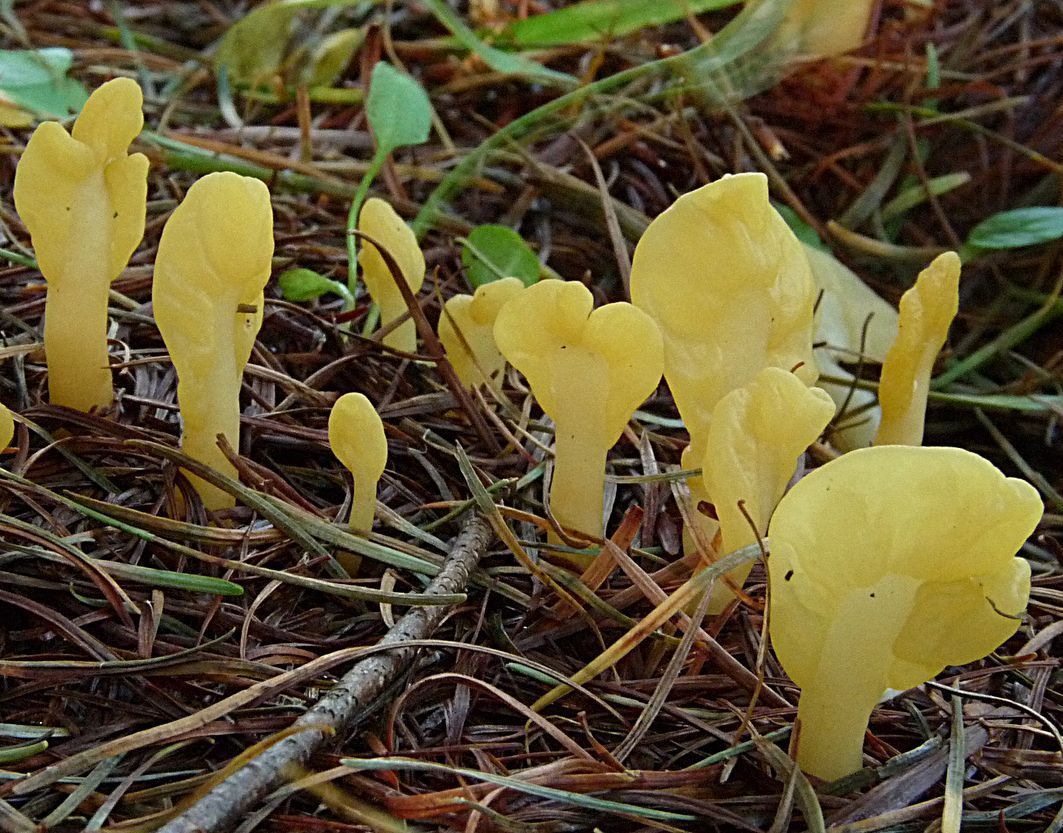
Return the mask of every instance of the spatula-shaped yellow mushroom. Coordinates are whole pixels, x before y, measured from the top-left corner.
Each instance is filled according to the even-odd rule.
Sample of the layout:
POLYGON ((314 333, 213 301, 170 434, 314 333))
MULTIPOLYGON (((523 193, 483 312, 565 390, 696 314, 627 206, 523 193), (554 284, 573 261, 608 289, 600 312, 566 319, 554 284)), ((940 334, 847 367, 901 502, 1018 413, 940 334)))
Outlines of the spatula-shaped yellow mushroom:
POLYGON ((494 330, 495 340, 503 356, 526 377, 541 408, 555 423, 555 464, 549 499, 554 516, 562 526, 593 536, 603 535, 604 474, 607 452, 617 441, 635 409, 652 393, 660 381, 663 364, 663 347, 659 331, 647 314, 626 303, 612 303, 593 311, 593 295, 580 283, 551 280, 533 285, 511 299, 498 314, 494 330))
POLYGON ((121 77, 103 84, 89 97, 70 134, 57 122, 43 122, 31 136, 17 168, 14 185, 14 203, 32 238, 39 267, 48 284, 44 332, 50 402, 85 411, 109 406, 114 399, 107 347, 107 313, 109 284, 119 275, 144 235, 148 161, 144 154, 127 154, 128 147, 143 127, 142 94, 136 82, 121 77))
POLYGON ((1029 596, 1030 568, 1025 560, 1014 557, 1041 517, 1042 504, 1033 486, 1005 476, 984 458, 957 448, 886 446, 851 451, 804 477, 780 502, 770 523, 770 629, 772 644, 787 673, 801 688, 797 761, 805 772, 831 780, 860 769, 863 738, 872 710, 888 689, 906 690, 933 678, 947 665, 962 665, 982 658, 1015 633, 1029 596))
MULTIPOLYGON (((378 198, 369 198, 359 213, 358 230, 381 244, 396 261, 412 292, 416 294, 423 284, 426 269, 424 257, 413 232, 388 203, 378 198)), ((407 314, 407 306, 384 259, 372 243, 365 242, 357 257, 363 272, 363 279, 372 298, 380 308, 382 327, 407 314)), ((382 339, 384 344, 395 349, 411 353, 416 351, 416 328, 414 320, 407 320, 382 339)))
MULTIPOLYGON (((217 444, 220 433, 234 449, 239 447, 240 410, 239 397, 243 372, 262 322, 264 301, 263 290, 269 276, 274 245, 270 196, 267 187, 258 180, 227 172, 210 174, 193 184, 163 229, 156 260, 152 298, 156 321, 177 372, 179 402, 183 426, 182 447, 189 456, 233 478, 238 474, 217 444)), ((234 506, 233 496, 189 474, 206 508, 214 510, 234 506)))
POLYGON ((946 339, 950 325, 958 309, 958 288, 961 266, 960 258, 952 251, 939 256, 918 276, 916 284, 901 297, 898 335, 884 362, 879 387, 882 421, 875 439, 875 445, 897 444, 918 446, 922 443, 927 399, 934 362, 946 339))
MULTIPOLYGON (((765 368, 749 384, 728 394, 718 403, 709 432, 708 447, 702 468, 705 485, 713 499, 721 527, 722 552, 729 553, 756 542, 758 537, 766 534, 769 520, 795 470, 799 455, 819 436, 834 414, 835 406, 829 395, 819 388, 809 388, 792 374, 777 368, 765 368), (742 501, 745 512, 738 505, 742 501)), ((733 597, 729 584, 721 578, 714 583, 708 612, 713 615, 723 610, 733 597)), ((751 570, 751 564, 728 573, 727 577, 739 588, 751 570)))
POLYGON ((853 375, 842 365, 856 366, 862 362, 881 365, 898 332, 898 312, 892 305, 880 297, 846 266, 827 252, 805 245, 805 252, 821 297, 816 307, 815 324, 816 362, 822 375, 817 384, 829 393, 839 408, 844 405, 846 410, 832 430, 829 441, 842 451, 871 446, 881 420, 881 412, 874 392, 855 387, 853 375), (827 381, 827 375, 840 381, 827 381))
MULTIPOLYGON (((660 327, 665 346, 665 376, 692 441, 683 456, 683 467, 698 467, 704 457, 713 410, 724 395, 750 382, 764 366, 791 371, 804 383, 813 384, 818 376, 812 353, 815 287, 803 248, 780 215, 770 206, 766 176, 755 172, 723 178, 683 196, 650 224, 634 251, 630 283, 633 303, 652 317, 660 327)), ((710 499, 699 477, 689 481, 694 503, 710 499)))
POLYGON ((446 302, 438 324, 438 336, 459 379, 465 387, 472 388, 484 383, 504 368, 505 360, 495 343, 493 329, 496 318, 503 305, 526 288, 520 279, 511 277, 478 286, 473 295, 461 294, 453 296, 446 302))
POLYGON ((0 451, 8 447, 14 435, 14 423, 12 415, 7 406, 0 403, 0 451))
POLYGON ((376 506, 377 484, 386 466, 388 450, 382 421, 372 404, 362 393, 348 393, 339 398, 331 411, 328 424, 329 443, 334 454, 353 475, 353 497, 350 516, 350 526, 356 531, 369 532, 372 527, 376 506))

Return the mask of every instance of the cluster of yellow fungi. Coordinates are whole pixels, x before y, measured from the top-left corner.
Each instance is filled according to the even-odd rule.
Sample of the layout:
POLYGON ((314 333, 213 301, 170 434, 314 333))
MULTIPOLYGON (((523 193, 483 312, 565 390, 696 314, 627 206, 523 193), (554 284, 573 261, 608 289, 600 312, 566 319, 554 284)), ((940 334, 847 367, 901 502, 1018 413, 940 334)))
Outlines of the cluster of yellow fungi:
MULTIPOLYGON (((899 313, 849 276, 836 260, 801 244, 769 202, 767 180, 761 173, 725 177, 684 196, 651 223, 636 248, 631 270, 631 302, 594 307, 591 291, 578 282, 501 280, 447 300, 438 323, 438 336, 461 384, 471 389, 496 383, 507 362, 521 372, 555 432, 548 508, 560 528, 593 541, 606 533, 604 482, 607 456, 638 408, 665 379, 690 437, 681 465, 692 471, 685 543, 692 568, 768 537, 769 628, 778 658, 801 690, 796 760, 807 773, 834 779, 861 768, 863 739, 872 709, 888 691, 918 686, 950 664, 968 663, 992 651, 1015 632, 1029 596, 1030 569, 1017 553, 1043 510, 1036 491, 966 450, 921 447, 930 375, 958 306, 959 257, 949 252, 932 261, 901 300, 899 313), (823 435, 841 401, 857 406, 859 419, 835 425, 829 439, 845 452, 789 487, 806 449, 823 435), (845 368, 858 358, 883 364, 878 396, 849 389, 845 368), (833 378, 817 388, 818 362, 833 378)), ((106 346, 108 289, 144 235, 147 159, 127 150, 142 127, 141 92, 134 82, 118 78, 95 91, 69 134, 57 123, 42 123, 28 143, 16 175, 15 198, 49 287, 44 331, 52 402, 84 410, 107 407, 114 401, 106 346)), ((232 478, 238 474, 222 445, 239 448, 241 378, 262 321, 273 248, 270 195, 261 181, 221 172, 195 182, 165 225, 158 251, 152 295, 155 318, 177 372, 183 447, 188 456, 232 478)), ((380 309, 384 345, 415 354, 418 336, 404 296, 419 292, 426 264, 412 231, 385 201, 370 198, 359 215, 360 265, 368 291, 380 309)), ((329 417, 328 442, 354 479, 349 525, 363 534, 371 529, 388 448, 379 414, 362 394, 340 396, 329 417)), ((809 50, 834 55, 863 35, 867 11, 846 13, 845 43, 824 40, 819 5, 797 1, 788 22, 809 50)), ((730 607, 750 570, 728 573, 712 588, 711 614, 730 607)), ((233 506, 231 494, 188 474, 208 510, 233 506)), ((0 412, 0 446, 8 446, 15 426, 5 407, 0 412)))

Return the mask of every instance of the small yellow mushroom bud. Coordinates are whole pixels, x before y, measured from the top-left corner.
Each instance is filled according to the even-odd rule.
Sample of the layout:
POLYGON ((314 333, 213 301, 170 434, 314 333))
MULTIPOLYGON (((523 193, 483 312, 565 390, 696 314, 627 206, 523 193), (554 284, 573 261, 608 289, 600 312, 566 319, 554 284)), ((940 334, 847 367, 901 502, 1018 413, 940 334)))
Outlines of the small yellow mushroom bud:
POLYGON ((495 342, 493 330, 497 316, 503 305, 526 288, 520 279, 511 277, 482 285, 476 289, 474 295, 462 294, 453 296, 446 302, 438 324, 438 336, 461 383, 468 388, 477 387, 502 371, 506 362, 495 342))
POLYGON ((333 453, 353 476, 353 496, 350 517, 350 527, 356 531, 367 532, 371 530, 375 513, 378 482, 386 466, 388 452, 383 423, 371 402, 362 393, 348 393, 339 398, 331 411, 328 424, 329 443, 333 453))
POLYGON ((107 314, 109 285, 119 275, 144 235, 148 161, 143 154, 128 155, 127 148, 143 127, 142 94, 137 83, 120 77, 102 85, 88 99, 70 134, 57 122, 43 122, 30 138, 16 171, 13 196, 18 213, 29 230, 40 269, 48 284, 44 336, 48 372, 50 402, 84 411, 108 407, 114 400, 107 345, 107 314))
MULTIPOLYGON (((183 425, 182 448, 191 457, 233 478, 238 474, 218 445, 218 434, 223 435, 233 448, 239 448, 240 420, 239 395, 244 371, 262 321, 265 285, 270 275, 273 250, 273 222, 269 191, 261 181, 231 173, 212 173, 193 184, 166 224, 161 237, 156 262, 152 297, 155 317, 178 375, 178 397, 183 425)), ((234 506, 234 497, 191 474, 187 475, 209 510, 234 506)))
POLYGON ((498 314, 494 329, 495 340, 504 357, 525 376, 538 403, 555 424, 555 461, 549 501, 556 520, 564 527, 598 538, 603 534, 604 479, 607 451, 616 443, 636 408, 654 391, 660 380, 663 366, 663 347, 660 333, 650 317, 629 303, 613 303, 592 311, 593 299, 589 289, 576 282, 549 280, 531 286, 511 299, 498 314))
MULTIPOLYGON (((829 395, 819 388, 809 388, 791 373, 777 368, 765 368, 747 385, 726 395, 717 405, 709 431, 708 447, 702 468, 705 485, 713 499, 721 527, 722 552, 729 553, 754 543, 766 533, 769 520, 796 468, 798 457, 822 432, 834 414, 835 406, 829 395)), ((720 613, 734 597, 728 583, 721 578, 714 583, 708 613, 720 613)), ((737 587, 741 587, 752 568, 750 564, 731 571, 727 576, 737 587)))
MULTIPOLYGON (((397 263, 411 291, 416 294, 423 284, 426 269, 424 257, 413 232, 388 203, 378 198, 369 198, 360 211, 358 230, 382 245, 397 263)), ((363 271, 363 278, 371 297, 380 308, 382 327, 406 314, 408 309, 391 272, 375 245, 366 241, 359 252, 358 261, 363 271)), ((416 326, 414 320, 407 320, 382 339, 386 346, 409 353, 415 352, 417 347, 416 326)))
POLYGON ((903 691, 934 678, 946 665, 962 665, 980 659, 1010 637, 1017 629, 1030 592, 1030 564, 1014 556, 1040 520, 1043 506, 1036 490, 1026 482, 1005 476, 988 461, 963 449, 937 447, 879 446, 846 453, 803 478, 780 501, 769 526, 770 636, 777 656, 790 677, 801 687, 797 761, 804 772, 832 780, 861 769, 864 736, 871 712, 889 689, 903 691))
POLYGON ((922 445, 926 406, 934 363, 947 337, 949 328, 958 308, 958 289, 961 267, 960 257, 952 251, 939 256, 918 276, 916 284, 901 297, 898 335, 883 364, 879 387, 882 421, 875 439, 875 445, 922 445))

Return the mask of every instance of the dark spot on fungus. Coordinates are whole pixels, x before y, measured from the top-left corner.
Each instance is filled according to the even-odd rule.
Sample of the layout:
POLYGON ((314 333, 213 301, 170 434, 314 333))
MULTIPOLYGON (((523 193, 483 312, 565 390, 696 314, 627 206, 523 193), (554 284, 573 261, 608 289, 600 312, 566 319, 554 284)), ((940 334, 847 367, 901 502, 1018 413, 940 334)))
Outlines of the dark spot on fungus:
POLYGON ((116 210, 113 215, 113 219, 117 219, 119 215, 119 214, 116 210))
POLYGON ((794 575, 794 571, 795 570, 791 569, 786 572, 784 579, 786 581, 790 581, 794 575))
POLYGON ((873 592, 870 593, 870 598, 875 598, 876 596, 877 595, 873 592))

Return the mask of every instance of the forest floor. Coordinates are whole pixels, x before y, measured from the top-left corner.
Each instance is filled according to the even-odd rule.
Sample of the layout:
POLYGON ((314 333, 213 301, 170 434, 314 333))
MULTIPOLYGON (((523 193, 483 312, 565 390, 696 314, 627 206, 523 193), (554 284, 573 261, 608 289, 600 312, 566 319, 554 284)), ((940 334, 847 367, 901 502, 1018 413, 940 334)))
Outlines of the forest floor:
POLYGON ((786 215, 894 304, 934 253, 963 246, 974 228, 1007 210, 1060 205, 1063 168, 1063 4, 1049 0, 939 0, 924 14, 898 0, 877 3, 871 34, 858 50, 828 61, 794 61, 727 2, 632 5, 664 16, 608 30, 576 16, 533 30, 518 23, 552 11, 550 0, 473 0, 457 14, 441 0, 426 2, 304 2, 256 17, 219 72, 219 41, 259 4, 224 0, 89 3, 37 0, 0 4, 4 50, 66 48, 74 59, 69 75, 89 89, 122 74, 145 88, 145 133, 133 146, 151 159, 146 237, 112 290, 111 356, 119 404, 112 413, 88 415, 49 405, 40 336, 45 297, 27 232, 15 213, 10 185, 30 128, 1 128, 0 399, 20 416, 0 488, 0 829, 152 831, 179 816, 242 765, 291 738, 293 723, 394 626, 433 574, 475 566, 466 589, 420 646, 340 731, 275 783, 234 823, 240 831, 491 830, 533 833, 585 830, 959 830, 1063 831, 1063 678, 1057 646, 1063 633, 1063 435, 1061 243, 1018 236, 998 249, 967 250, 959 311, 929 406, 926 444, 967 447, 1037 486, 1047 504, 1043 523, 1022 553, 1034 566, 1029 612, 1015 637, 985 660, 955 668, 874 710, 860 774, 830 784, 800 776, 785 753, 799 693, 764 642, 765 569, 756 565, 743 603, 693 629, 679 613, 635 640, 639 621, 686 579, 673 486, 687 435, 663 384, 610 455, 611 536, 625 560, 591 590, 553 549, 544 546, 542 422, 517 374, 507 376, 503 396, 455 396, 431 356, 404 355, 382 346, 365 292, 289 301, 271 279, 261 331, 244 378, 243 412, 235 508, 209 518, 194 498, 182 499, 175 374, 150 311, 151 269, 163 224, 196 176, 225 169, 265 179, 273 195, 276 275, 297 267, 346 284, 348 210, 376 147, 363 104, 373 66, 384 59, 418 79, 434 109, 429 141, 393 152, 372 187, 422 230, 428 272, 419 307, 434 325, 444 299, 467 290, 462 239, 483 223, 513 227, 552 274, 586 283, 600 302, 622 300, 629 254, 647 224, 681 194, 729 173, 762 170, 786 215), (379 409, 390 444, 375 532, 367 539, 344 535, 351 479, 329 451, 326 427, 331 403, 347 391, 362 391, 379 409), (583 686, 534 712, 531 705, 618 642, 629 650, 583 686), (332 555, 347 548, 364 555, 356 581, 337 581, 332 555), (454 552, 462 528, 474 552, 454 552))

